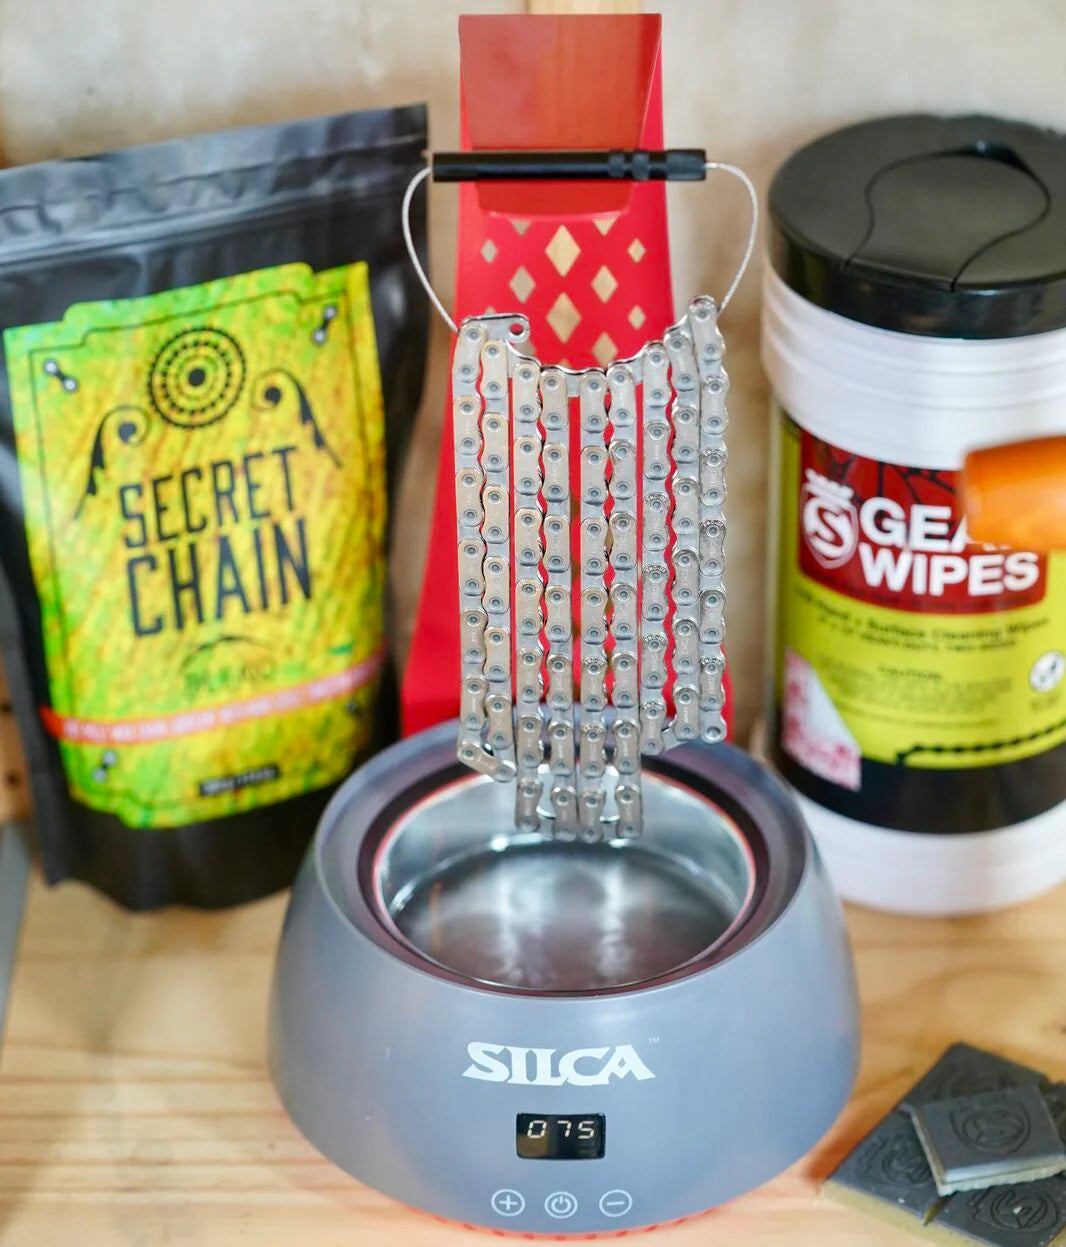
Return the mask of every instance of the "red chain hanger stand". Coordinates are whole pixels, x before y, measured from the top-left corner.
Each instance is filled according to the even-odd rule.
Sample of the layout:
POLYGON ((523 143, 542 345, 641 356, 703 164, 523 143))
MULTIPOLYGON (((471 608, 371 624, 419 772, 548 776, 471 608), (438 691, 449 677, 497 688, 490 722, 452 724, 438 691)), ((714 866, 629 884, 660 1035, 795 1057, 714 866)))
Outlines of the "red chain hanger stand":
MULTIPOLYGON (((585 367, 633 354, 674 320, 664 183, 553 182, 458 184, 459 204, 455 320, 492 311, 520 311, 530 319, 533 348, 543 362, 585 367)), ((461 142, 463 150, 659 149, 664 147, 659 15, 464 16, 459 21, 461 74, 461 142)), ((460 654, 451 400, 446 398, 435 501, 422 594, 402 690, 402 723, 405 736, 459 714, 460 654)), ((726 715, 731 696, 726 678, 726 715)))

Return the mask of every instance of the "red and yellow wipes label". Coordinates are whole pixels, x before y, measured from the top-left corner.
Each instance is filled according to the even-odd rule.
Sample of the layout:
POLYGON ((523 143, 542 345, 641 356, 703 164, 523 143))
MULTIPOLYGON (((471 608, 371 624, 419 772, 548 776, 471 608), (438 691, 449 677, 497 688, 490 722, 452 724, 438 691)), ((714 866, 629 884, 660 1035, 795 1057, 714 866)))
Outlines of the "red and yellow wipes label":
POLYGON ((863 757, 910 768, 985 767, 1030 756, 1066 741, 1066 577, 1061 559, 970 542, 956 494, 956 473, 883 462, 842 450, 781 417, 782 496, 779 554, 778 693, 783 712, 782 746, 796 761, 821 777, 857 791, 863 757))
POLYGON ((61 322, 22 327, 4 332, 28 546, 40 606, 51 702, 41 713, 58 739, 72 796, 137 828, 169 827, 243 811, 328 785, 344 775, 368 740, 383 643, 385 496, 383 403, 365 263, 319 273, 297 263, 140 298, 74 305, 61 322))

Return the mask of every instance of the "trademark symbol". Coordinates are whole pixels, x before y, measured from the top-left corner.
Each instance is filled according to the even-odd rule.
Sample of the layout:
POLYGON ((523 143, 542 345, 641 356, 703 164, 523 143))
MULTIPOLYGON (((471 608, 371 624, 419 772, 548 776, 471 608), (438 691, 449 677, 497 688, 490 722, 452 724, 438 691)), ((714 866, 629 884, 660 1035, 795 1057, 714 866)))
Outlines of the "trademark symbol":
POLYGON ((651 1044, 656 1044, 660 1042, 660 1035, 655 1035, 648 1038, 648 1042, 651 1044))

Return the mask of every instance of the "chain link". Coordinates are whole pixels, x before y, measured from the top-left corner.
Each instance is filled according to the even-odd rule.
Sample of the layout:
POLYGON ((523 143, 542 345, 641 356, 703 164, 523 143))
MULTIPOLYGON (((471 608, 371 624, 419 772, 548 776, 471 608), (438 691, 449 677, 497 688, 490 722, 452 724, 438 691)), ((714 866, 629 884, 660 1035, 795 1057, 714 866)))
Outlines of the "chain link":
POLYGON ((610 631, 611 635, 612 706, 614 713, 614 765, 618 777, 614 796, 618 815, 617 836, 629 838, 639 834, 642 822, 639 755, 638 610, 637 437, 637 395, 633 369, 622 363, 613 365, 607 373, 611 399, 611 431, 609 440, 611 513, 609 523, 611 535, 610 565, 612 570, 610 631))
POLYGON ((699 380, 699 534, 697 544, 699 567, 699 600, 698 633, 700 671, 698 689, 700 737, 709 744, 725 738, 722 644, 725 632, 724 545, 727 525, 724 518, 726 449, 724 439, 727 424, 726 401, 728 381, 723 365, 724 343, 717 324, 717 311, 712 299, 705 297, 693 301, 685 319, 691 336, 699 380))
POLYGON ((602 820, 606 796, 603 780, 605 772, 605 687, 608 596, 605 581, 607 566, 607 446, 606 379, 602 371, 589 370, 581 377, 578 396, 580 433, 580 533, 581 709, 578 782, 579 812, 582 839, 593 842, 603 837, 602 820))
POLYGON ((487 722, 486 698, 489 686, 485 671, 485 632, 488 620, 484 605, 486 543, 482 534, 484 477, 480 462, 482 446, 482 406, 478 387, 480 351, 489 336, 486 327, 471 321, 460 332, 453 360, 453 420, 455 431, 455 477, 462 649, 460 713, 460 727, 457 756, 470 767, 496 778, 507 778, 505 762, 484 750, 482 741, 487 722))
POLYGON ((546 595, 549 624, 545 626, 548 645, 548 735, 551 779, 550 800, 554 834, 561 839, 575 839, 579 826, 576 774, 573 653, 573 618, 571 606, 570 478, 569 463, 570 430, 567 376, 560 368, 544 368, 541 375, 545 518, 545 551, 546 595))
POLYGON ((543 521, 539 498, 544 479, 541 463, 543 441, 540 429, 540 367, 528 358, 517 363, 512 375, 513 459, 516 565, 515 602, 516 656, 516 747, 518 776, 515 808, 516 828, 523 833, 540 829, 539 806, 543 791, 540 770, 544 757, 542 704, 544 693, 543 668, 544 590, 540 568, 544 556, 543 521))
POLYGON ((667 710, 665 696, 667 635, 665 625, 670 574, 667 563, 671 501, 666 491, 670 467, 670 426, 667 420, 667 408, 670 392, 668 357, 662 343, 654 340, 644 349, 643 400, 643 480, 644 514, 641 581, 641 617, 639 643, 639 681, 640 748, 644 754, 659 754, 665 746, 664 732, 667 710))
POLYGON ((675 681, 673 690, 675 718, 666 735, 668 745, 693 740, 699 733, 698 700, 698 667, 689 661, 686 646, 694 632, 698 635, 699 587, 698 541, 699 521, 699 380, 692 340, 683 327, 676 327, 665 336, 664 344, 669 358, 674 396, 671 406, 671 424, 674 430, 672 487, 673 501, 672 527, 674 535, 673 546, 672 623, 675 681), (680 667, 677 661, 679 629, 682 638, 680 667))

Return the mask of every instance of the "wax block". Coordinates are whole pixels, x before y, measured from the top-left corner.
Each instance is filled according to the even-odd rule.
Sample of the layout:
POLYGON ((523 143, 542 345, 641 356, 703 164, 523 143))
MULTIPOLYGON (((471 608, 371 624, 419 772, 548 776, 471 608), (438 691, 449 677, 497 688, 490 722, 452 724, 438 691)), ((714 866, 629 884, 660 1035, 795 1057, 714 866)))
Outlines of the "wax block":
POLYGON ((901 1102, 900 1107, 910 1110, 929 1102, 1026 1085, 1040 1085, 1046 1081, 1044 1073, 964 1043, 956 1043, 949 1047, 930 1070, 910 1089, 901 1102))
POLYGON ((1039 1181, 956 1194, 946 1201, 926 1233, 932 1241, 955 1247, 975 1243, 985 1247, 1059 1247, 1066 1241, 1066 1179, 1054 1177, 1039 1181))
POLYGON ((843 1160, 827 1181, 827 1192, 835 1198, 876 1214, 893 1214, 891 1219, 912 1223, 919 1228, 929 1217, 940 1201, 933 1176, 913 1125, 904 1111, 893 1111, 843 1160))
POLYGON ((1040 1090, 1031 1084, 972 1096, 964 1096, 920 1104, 910 1114, 940 1195, 999 1185, 1036 1181, 1066 1171, 1066 1149, 1040 1090))

